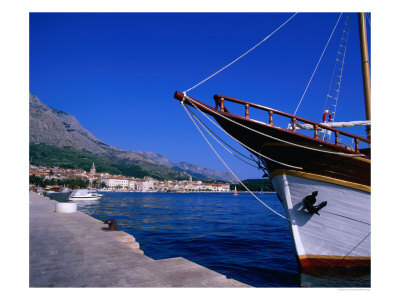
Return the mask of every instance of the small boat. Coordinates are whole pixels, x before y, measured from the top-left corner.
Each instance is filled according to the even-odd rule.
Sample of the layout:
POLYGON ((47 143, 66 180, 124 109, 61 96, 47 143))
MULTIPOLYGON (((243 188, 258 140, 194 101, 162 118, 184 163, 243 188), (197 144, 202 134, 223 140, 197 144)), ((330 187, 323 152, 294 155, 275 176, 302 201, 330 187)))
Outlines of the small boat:
POLYGON ((234 196, 238 196, 238 194, 236 186, 235 185, 235 189, 234 196))
POLYGON ((64 187, 65 188, 60 188, 56 190, 50 190, 46 191, 46 194, 52 194, 67 193, 71 191, 68 188, 64 187))
POLYGON ((263 189, 261 189, 260 192, 260 194, 263 194, 263 189))
POLYGON ((74 190, 69 197, 69 200, 96 200, 100 199, 103 195, 95 192, 91 192, 90 190, 86 189, 76 189, 78 190, 74 190))

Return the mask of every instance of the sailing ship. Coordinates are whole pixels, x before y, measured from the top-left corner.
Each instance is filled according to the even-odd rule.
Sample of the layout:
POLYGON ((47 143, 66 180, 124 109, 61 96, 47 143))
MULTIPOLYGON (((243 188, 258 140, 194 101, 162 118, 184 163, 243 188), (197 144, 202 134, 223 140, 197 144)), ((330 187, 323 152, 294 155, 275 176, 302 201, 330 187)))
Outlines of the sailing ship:
MULTIPOLYGON (((286 214, 299 264, 303 269, 324 266, 370 266, 370 185, 370 125, 366 126, 369 137, 365 138, 339 129, 329 122, 332 117, 330 111, 324 112, 325 122, 316 122, 254 103, 222 95, 214 95, 215 107, 210 106, 177 90, 173 96, 179 101, 213 117, 226 132, 249 150, 262 164, 262 169, 268 173, 286 214), (244 117, 228 111, 227 102, 232 102, 244 106, 244 117), (259 121, 250 118, 249 108, 256 109, 266 112, 267 120, 259 121), (286 128, 278 127, 274 122, 275 116, 285 117, 290 125, 286 128), (341 143, 343 136, 354 140, 354 148, 341 143), (307 133, 299 132, 302 129, 312 129, 307 133), (326 137, 332 135, 333 141, 326 137)), ((359 12, 358 17, 359 24, 365 101, 366 105, 366 119, 370 121, 370 83, 368 51, 366 37, 365 15, 359 12)))

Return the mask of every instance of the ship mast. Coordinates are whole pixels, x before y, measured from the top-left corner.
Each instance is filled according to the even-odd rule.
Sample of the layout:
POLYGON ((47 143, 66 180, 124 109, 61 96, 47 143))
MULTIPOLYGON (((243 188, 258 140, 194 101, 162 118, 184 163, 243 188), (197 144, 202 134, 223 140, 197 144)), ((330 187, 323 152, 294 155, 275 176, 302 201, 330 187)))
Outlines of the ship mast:
MULTIPOLYGON (((371 85, 370 80, 369 57, 368 52, 367 35, 366 30, 365 13, 358 13, 359 30, 362 65, 363 78, 364 94, 365 105, 366 119, 371 121, 371 85)), ((367 138, 371 140, 371 128, 369 124, 367 127, 367 138)))

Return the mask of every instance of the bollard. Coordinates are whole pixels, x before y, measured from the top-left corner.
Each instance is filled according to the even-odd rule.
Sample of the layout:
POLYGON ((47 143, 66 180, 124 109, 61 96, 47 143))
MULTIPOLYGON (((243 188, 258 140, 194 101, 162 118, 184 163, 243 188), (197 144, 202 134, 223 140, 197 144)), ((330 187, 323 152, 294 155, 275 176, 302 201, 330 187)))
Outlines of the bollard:
POLYGON ((110 220, 106 220, 105 219, 104 224, 108 224, 110 226, 107 229, 107 230, 112 231, 119 231, 119 230, 117 227, 116 228, 117 224, 116 220, 112 219, 110 220))

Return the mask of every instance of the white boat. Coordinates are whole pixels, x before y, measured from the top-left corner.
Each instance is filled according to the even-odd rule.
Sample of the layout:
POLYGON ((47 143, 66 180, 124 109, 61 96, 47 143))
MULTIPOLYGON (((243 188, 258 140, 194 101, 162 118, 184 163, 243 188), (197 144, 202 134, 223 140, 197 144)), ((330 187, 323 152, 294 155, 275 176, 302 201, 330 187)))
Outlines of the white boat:
POLYGON ((65 187, 62 189, 57 191, 51 190, 46 191, 47 194, 52 194, 67 193, 71 191, 67 188, 65 187))
POLYGON ((95 192, 91 192, 90 190, 86 189, 76 189, 78 190, 74 190, 69 197, 69 200, 96 200, 100 199, 103 195, 95 192))

